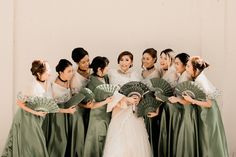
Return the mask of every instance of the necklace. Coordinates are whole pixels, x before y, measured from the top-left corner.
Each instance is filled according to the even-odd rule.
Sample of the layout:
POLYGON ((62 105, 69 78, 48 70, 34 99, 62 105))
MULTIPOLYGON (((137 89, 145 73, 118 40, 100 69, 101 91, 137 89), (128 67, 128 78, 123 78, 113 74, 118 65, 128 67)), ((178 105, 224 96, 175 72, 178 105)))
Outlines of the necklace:
POLYGON ((154 69, 155 66, 154 65, 151 67, 145 69, 148 70, 148 71, 154 69))
POLYGON ((37 76, 37 81, 42 82, 40 83, 44 83, 46 81, 44 80, 40 80, 37 76))
POLYGON ((62 80, 59 75, 58 78, 61 82, 65 83, 69 80, 62 80))

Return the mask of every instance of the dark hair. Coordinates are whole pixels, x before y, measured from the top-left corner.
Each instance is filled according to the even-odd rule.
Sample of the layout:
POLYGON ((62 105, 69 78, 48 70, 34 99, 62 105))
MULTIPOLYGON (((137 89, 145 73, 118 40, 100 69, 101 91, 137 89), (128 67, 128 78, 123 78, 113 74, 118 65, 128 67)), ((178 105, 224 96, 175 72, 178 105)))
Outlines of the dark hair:
MULTIPOLYGON (((133 54, 131 52, 127 51, 124 51, 120 53, 117 59, 118 65, 122 57, 128 55, 126 56, 130 56, 128 57, 132 60, 130 61, 133 61, 133 54)), ((131 64, 130 69, 132 66, 131 64)))
POLYGON ((173 63, 174 59, 172 55, 170 54, 175 52, 171 49, 169 48, 167 49, 166 49, 162 51, 161 50, 160 56, 164 53, 166 55, 171 59, 171 63, 173 63))
POLYGON ((143 52, 143 56, 146 52, 147 53, 153 58, 156 59, 154 63, 156 63, 157 59, 157 51, 153 48, 149 48, 147 49, 143 52))
POLYGON ((174 52, 172 49, 168 48, 166 50, 165 48, 162 52, 161 50, 160 56, 163 52, 166 56, 167 55, 171 53, 169 52, 174 52))
POLYGON ((190 57, 187 53, 180 53, 176 55, 175 58, 176 59, 177 58, 181 61, 184 66, 186 66, 188 61, 190 57))
POLYGON ((199 74, 206 68, 210 65, 204 61, 203 62, 203 58, 202 60, 199 56, 194 56, 190 58, 190 61, 192 65, 194 73, 195 76, 197 72, 198 69, 199 73, 199 74))
POLYGON ((108 67, 109 61, 106 57, 96 56, 98 57, 95 57, 92 61, 92 62, 89 67, 92 68, 92 69, 95 75, 96 73, 97 75, 98 69, 99 68, 101 68, 103 70, 107 65, 108 67))
POLYGON ((80 47, 73 49, 71 57, 72 57, 73 61, 77 63, 80 62, 81 59, 85 57, 84 56, 88 55, 88 52, 84 49, 80 47))
POLYGON ((42 75, 46 70, 46 63, 45 65, 46 61, 40 60, 34 60, 32 63, 31 69, 30 70, 33 76, 35 76, 38 81, 42 81, 39 79, 39 75, 42 75))
POLYGON ((63 72, 67 67, 72 66, 72 63, 66 59, 61 59, 57 65, 55 69, 56 69, 56 72, 60 73, 58 72, 63 72))

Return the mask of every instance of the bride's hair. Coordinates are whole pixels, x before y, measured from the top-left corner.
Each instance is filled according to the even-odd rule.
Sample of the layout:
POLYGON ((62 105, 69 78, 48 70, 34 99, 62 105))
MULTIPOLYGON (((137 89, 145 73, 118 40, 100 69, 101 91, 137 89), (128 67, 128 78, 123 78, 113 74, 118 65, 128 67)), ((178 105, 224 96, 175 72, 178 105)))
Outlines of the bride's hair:
MULTIPOLYGON (((120 61, 123 56, 129 56, 129 57, 133 63, 133 54, 131 52, 127 51, 124 51, 120 53, 117 59, 117 61, 118 65, 120 61)), ((130 67, 131 68, 133 65, 130 66, 130 67)))

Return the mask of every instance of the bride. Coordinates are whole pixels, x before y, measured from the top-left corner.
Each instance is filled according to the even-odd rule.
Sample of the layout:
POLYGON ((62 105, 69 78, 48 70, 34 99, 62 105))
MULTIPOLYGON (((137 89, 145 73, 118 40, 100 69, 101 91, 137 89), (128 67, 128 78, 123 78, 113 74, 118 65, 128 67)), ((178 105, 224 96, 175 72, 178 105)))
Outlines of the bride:
MULTIPOLYGON (((148 140, 148 135, 145 126, 143 118, 137 117, 134 112, 134 105, 137 105, 141 99, 143 94, 137 91, 133 91, 128 94, 128 97, 123 97, 117 93, 115 100, 120 100, 115 106, 112 110, 112 118, 108 130, 104 151, 103 156, 106 157, 151 157, 151 151, 150 144, 148 140)), ((120 67, 119 70, 112 71, 110 76, 111 84, 122 86, 124 84, 131 81, 137 81, 139 80, 135 73, 129 70, 132 65, 133 61, 133 56, 130 52, 126 51, 120 54, 118 58, 118 62, 120 67)))

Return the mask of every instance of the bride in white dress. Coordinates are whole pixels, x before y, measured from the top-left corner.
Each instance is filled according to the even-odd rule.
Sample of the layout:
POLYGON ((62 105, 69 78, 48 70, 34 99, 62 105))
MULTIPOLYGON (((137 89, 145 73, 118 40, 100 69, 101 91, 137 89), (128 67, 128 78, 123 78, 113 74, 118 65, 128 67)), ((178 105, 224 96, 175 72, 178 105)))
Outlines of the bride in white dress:
MULTIPOLYGON (((137 105, 141 98, 141 94, 134 91, 127 97, 118 96, 114 95, 116 97, 120 97, 121 99, 112 110, 112 118, 108 130, 104 151, 103 156, 106 157, 151 157, 151 151, 150 144, 148 140, 148 135, 145 126, 144 121, 142 117, 137 117, 133 110, 133 105, 137 105)), ((130 70, 133 60, 133 56, 130 52, 124 51, 126 52, 121 53, 118 58, 118 62, 120 66, 120 70, 115 70, 110 73, 110 78, 111 84, 122 86, 124 84, 131 81, 138 81, 139 79, 135 73, 130 70)))

